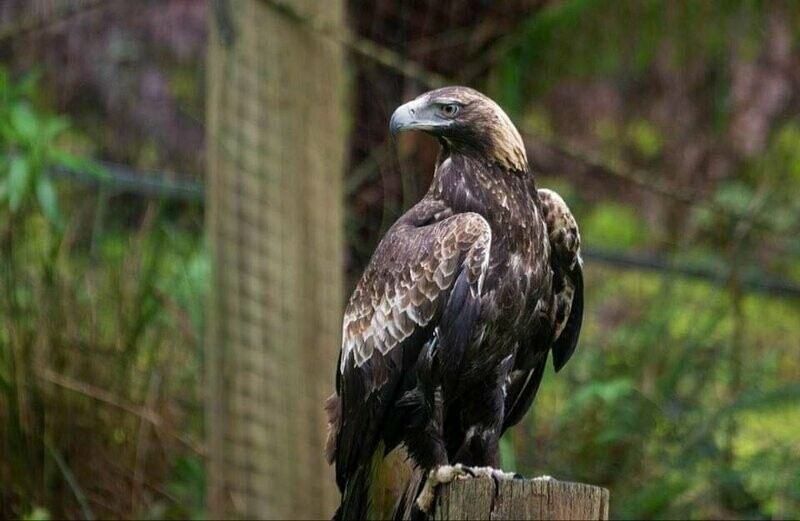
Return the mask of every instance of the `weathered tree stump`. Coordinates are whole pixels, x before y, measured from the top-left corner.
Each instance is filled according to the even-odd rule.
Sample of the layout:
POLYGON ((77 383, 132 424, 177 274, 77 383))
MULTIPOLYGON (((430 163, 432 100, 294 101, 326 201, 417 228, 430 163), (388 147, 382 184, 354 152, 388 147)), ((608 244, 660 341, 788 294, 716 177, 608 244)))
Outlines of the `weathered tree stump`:
POLYGON ((603 488, 585 484, 545 479, 520 479, 495 481, 489 478, 473 478, 440 485, 437 491, 432 518, 436 520, 590 520, 608 520, 609 491, 603 488))

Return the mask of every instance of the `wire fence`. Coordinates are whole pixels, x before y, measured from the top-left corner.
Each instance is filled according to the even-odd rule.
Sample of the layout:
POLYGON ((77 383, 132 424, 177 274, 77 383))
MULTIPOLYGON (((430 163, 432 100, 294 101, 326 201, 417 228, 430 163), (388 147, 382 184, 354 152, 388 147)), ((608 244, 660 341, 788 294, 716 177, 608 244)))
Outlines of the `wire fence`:
MULTIPOLYGON (((55 178, 104 189, 107 195, 128 194, 204 205, 206 190, 204 183, 186 176, 168 175, 138 170, 124 165, 101 162, 106 176, 100 177, 93 173, 73 171, 62 168, 51 172, 55 178)), ((658 273, 667 276, 681 276, 705 281, 719 288, 727 288, 730 274, 724 267, 677 261, 658 254, 635 252, 627 252, 589 245, 583 247, 583 257, 590 262, 619 269, 636 269, 658 273)), ((744 277, 742 288, 745 292, 791 298, 800 298, 800 284, 754 270, 744 277)))

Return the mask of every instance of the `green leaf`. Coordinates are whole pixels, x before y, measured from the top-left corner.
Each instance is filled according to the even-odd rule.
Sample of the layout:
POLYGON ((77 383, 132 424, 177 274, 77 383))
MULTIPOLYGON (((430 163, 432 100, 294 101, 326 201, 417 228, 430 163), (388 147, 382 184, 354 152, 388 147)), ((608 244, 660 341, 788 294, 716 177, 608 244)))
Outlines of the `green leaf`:
POLYGON ((8 117, 4 110, 0 107, 0 143, 13 142, 17 140, 17 134, 8 117))
POLYGON ((37 181, 36 186, 36 194, 37 200, 45 216, 51 224, 58 225, 61 223, 61 216, 58 207, 58 200, 56 191, 52 182, 47 176, 40 176, 37 181))
POLYGON ((85 170, 87 161, 85 158, 73 154, 57 148, 50 151, 51 161, 57 165, 73 171, 77 171, 80 172, 85 170))
POLYGON ((55 148, 49 151, 50 159, 54 165, 62 167, 75 172, 81 172, 90 174, 99 179, 106 179, 109 177, 103 166, 88 158, 69 153, 61 149, 55 148))
POLYGON ((43 135, 46 141, 51 141, 57 137, 70 127, 70 121, 64 117, 54 117, 48 119, 44 125, 43 135))
POLYGON ((627 130, 629 138, 639 154, 646 159, 653 159, 660 153, 663 147, 664 139, 658 127, 645 120, 639 120, 632 123, 627 130))
POLYGON ((20 156, 14 156, 11 160, 8 174, 7 185, 9 205, 12 212, 16 212, 20 207, 26 195, 29 185, 29 179, 31 170, 28 160, 24 157, 20 156))
POLYGON ((737 180, 727 182, 718 186, 714 198, 716 203, 724 207, 732 212, 741 213, 746 211, 753 197, 754 193, 753 189, 745 183, 737 180))
POLYGON ((18 103, 12 106, 10 115, 13 128, 20 139, 29 143, 35 141, 39 133, 39 122, 36 115, 27 103, 18 103))

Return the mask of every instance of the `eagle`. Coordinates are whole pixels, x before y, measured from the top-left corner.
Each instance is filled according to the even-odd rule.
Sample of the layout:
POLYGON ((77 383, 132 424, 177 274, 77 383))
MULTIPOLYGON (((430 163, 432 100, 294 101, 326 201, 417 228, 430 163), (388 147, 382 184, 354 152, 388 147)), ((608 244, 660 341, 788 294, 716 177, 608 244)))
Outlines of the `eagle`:
POLYGON ((325 403, 329 421, 326 455, 335 472, 342 499, 334 519, 397 518, 425 516, 438 483, 483 472, 497 479, 511 477, 499 470, 499 439, 505 430, 520 421, 536 396, 550 352, 556 372, 572 357, 580 333, 583 311, 583 282, 579 227, 563 199, 553 191, 537 188, 520 133, 498 104, 478 91, 460 85, 434 89, 397 108, 390 120, 391 135, 416 129, 437 138, 440 147, 430 188, 422 199, 399 218, 382 238, 351 296, 344 312, 342 345, 336 370, 336 391, 325 403))

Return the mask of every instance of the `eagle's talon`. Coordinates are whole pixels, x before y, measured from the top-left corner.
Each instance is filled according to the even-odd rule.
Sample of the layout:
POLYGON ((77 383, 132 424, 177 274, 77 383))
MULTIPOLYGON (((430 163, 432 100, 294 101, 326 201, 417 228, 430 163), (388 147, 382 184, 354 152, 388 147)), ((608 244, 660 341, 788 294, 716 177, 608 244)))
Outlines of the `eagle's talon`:
POLYGON ((469 477, 475 477, 476 473, 472 467, 466 466, 460 463, 453 465, 453 468, 459 471, 455 478, 456 479, 465 479, 469 477))
POLYGON ((500 480, 506 480, 521 479, 523 475, 513 472, 506 472, 500 469, 493 469, 493 478, 500 480))
POLYGON ((436 489, 439 485, 449 483, 455 480, 477 478, 488 478, 492 479, 497 483, 502 480, 523 479, 522 475, 517 473, 507 472, 491 467, 472 467, 463 465, 459 463, 454 465, 442 465, 432 469, 429 473, 423 489, 418 496, 416 502, 419 509, 428 515, 435 498, 435 493, 436 489))
POLYGON ((473 476, 490 478, 499 481, 504 480, 517 479, 517 476, 522 477, 521 475, 486 466, 487 467, 473 467, 472 469, 474 473, 473 476))
POLYGON ((476 476, 474 469, 458 464, 453 465, 440 465, 430 471, 428 477, 422 490, 416 500, 417 506, 422 512, 428 514, 433 504, 436 488, 441 484, 445 484, 460 479, 468 479, 476 476))

